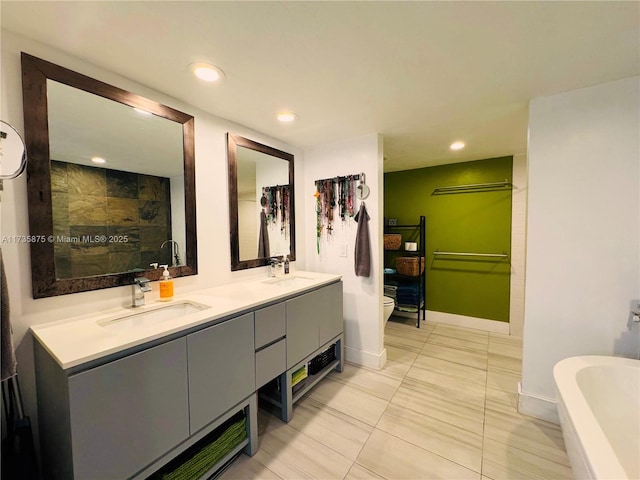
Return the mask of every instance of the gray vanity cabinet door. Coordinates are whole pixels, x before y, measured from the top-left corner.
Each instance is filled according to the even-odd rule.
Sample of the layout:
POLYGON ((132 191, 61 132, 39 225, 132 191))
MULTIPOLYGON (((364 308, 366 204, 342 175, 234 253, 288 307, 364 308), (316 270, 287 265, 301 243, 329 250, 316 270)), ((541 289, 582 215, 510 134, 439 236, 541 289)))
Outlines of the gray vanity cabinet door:
POLYGON ((252 394, 255 390, 254 316, 250 313, 218 324, 187 336, 189 376, 190 422, 191 435, 195 433, 232 407, 252 394))
POLYGON ((258 349, 286 335, 286 312, 284 303, 279 303, 256 311, 255 314, 255 348, 258 349))
POLYGON ((342 332, 343 328, 342 297, 342 282, 338 282, 317 290, 286 301, 287 341, 287 368, 291 368, 304 358, 312 353, 324 344, 342 332))
POLYGON ((323 297, 317 290, 286 301, 287 341, 287 368, 290 368, 314 351, 318 349, 319 345, 319 337, 318 330, 324 308, 323 297))
POLYGON ((127 357, 72 376, 68 379, 74 478, 95 480, 128 478, 184 440, 189 436, 186 341, 182 338, 149 349, 127 357))
POLYGON ((343 285, 341 281, 330 285, 318 291, 323 305, 322 316, 319 326, 319 346, 322 346, 343 332, 343 285))

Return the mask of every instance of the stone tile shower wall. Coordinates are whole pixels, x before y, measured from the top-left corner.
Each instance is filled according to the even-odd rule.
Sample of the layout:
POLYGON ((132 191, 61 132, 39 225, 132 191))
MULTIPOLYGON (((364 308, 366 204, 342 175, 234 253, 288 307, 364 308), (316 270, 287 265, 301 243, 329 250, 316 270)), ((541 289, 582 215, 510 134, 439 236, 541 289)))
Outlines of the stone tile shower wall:
POLYGON ((168 178, 86 166, 58 161, 51 161, 51 171, 54 236, 56 240, 54 245, 56 274, 60 279, 100 275, 137 269, 148 269, 151 262, 170 263, 169 247, 160 248, 163 242, 171 238, 171 219, 170 182, 168 178))

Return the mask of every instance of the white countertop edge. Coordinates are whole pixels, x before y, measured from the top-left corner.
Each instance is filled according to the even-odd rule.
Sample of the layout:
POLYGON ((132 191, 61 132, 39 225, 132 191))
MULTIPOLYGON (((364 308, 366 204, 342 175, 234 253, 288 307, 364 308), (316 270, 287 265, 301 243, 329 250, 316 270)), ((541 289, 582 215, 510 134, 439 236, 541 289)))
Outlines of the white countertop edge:
POLYGON ((223 285, 174 297, 170 302, 153 301, 144 306, 133 309, 129 307, 117 307, 103 312, 87 314, 67 319, 32 326, 30 330, 44 348, 64 370, 79 366, 183 331, 274 302, 341 280, 341 275, 312 272, 298 271, 280 278, 285 279, 290 278, 303 277, 314 281, 310 284, 296 287, 286 287, 267 284, 273 279, 262 277, 223 285), (122 317, 157 309, 181 302, 189 302, 206 305, 207 309, 147 327, 136 327, 125 333, 112 333, 99 326, 98 322, 118 317, 122 317), (235 289, 248 290, 233 295, 235 289))

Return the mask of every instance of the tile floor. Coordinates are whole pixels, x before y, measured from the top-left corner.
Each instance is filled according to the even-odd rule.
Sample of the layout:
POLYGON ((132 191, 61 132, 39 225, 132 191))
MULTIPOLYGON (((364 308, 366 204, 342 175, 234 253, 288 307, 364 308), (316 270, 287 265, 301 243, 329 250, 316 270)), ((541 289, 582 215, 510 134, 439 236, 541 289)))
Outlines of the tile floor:
POLYGON ((376 479, 475 479, 482 480, 523 479, 557 480, 573 478, 558 425, 521 415, 517 411, 517 385, 521 372, 521 340, 504 335, 428 322, 416 330, 413 320, 393 316, 384 330, 388 362, 381 372, 348 364, 342 373, 332 372, 295 405, 293 419, 288 425, 265 411, 259 410, 259 450, 252 458, 242 454, 222 476, 223 480, 276 479, 338 479, 353 480, 376 479))

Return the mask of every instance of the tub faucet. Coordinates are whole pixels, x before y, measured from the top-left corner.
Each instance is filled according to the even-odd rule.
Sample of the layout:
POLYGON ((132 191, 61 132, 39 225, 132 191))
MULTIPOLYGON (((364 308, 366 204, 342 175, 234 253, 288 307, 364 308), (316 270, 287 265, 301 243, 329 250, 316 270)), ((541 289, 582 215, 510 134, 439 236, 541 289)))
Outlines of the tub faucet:
POLYGON ((165 247, 168 243, 170 246, 170 253, 172 266, 180 266, 179 245, 176 241, 172 240, 165 240, 161 245, 161 249, 165 247))
POLYGON ((149 279, 142 277, 136 277, 132 285, 132 307, 137 307, 145 305, 145 292, 148 292, 152 290, 151 286, 149 284, 149 279))

